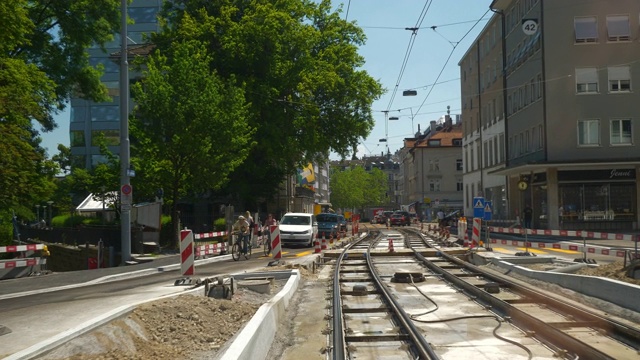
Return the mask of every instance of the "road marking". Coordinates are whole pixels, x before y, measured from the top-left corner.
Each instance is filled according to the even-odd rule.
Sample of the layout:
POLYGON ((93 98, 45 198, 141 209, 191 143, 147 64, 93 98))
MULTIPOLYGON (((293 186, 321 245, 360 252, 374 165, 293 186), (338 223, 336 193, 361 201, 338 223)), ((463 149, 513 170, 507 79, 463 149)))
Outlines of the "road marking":
POLYGON ((297 257, 300 257, 308 255, 312 253, 312 250, 307 250, 309 251, 304 251, 300 253, 294 255, 297 257))
POLYGON ((548 250, 562 253, 571 254, 579 254, 583 252, 571 250, 558 249, 550 248, 546 248, 546 250, 548 250))
POLYGON ((496 251, 499 252, 510 254, 516 253, 514 251, 504 248, 500 248, 492 247, 493 251, 496 252, 496 251))

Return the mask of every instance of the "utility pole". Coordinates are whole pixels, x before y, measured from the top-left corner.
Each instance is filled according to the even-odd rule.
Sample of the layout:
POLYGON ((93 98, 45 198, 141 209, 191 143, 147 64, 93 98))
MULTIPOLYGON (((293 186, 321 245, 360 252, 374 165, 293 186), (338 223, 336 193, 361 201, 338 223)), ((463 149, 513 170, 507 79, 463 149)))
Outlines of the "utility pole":
POLYGON ((128 42, 127 37, 128 33, 127 20, 127 0, 121 0, 121 46, 120 79, 120 148, 121 182, 120 196, 121 214, 121 263, 124 265, 131 257, 131 206, 132 192, 130 184, 129 172, 130 166, 129 167, 130 158, 129 154, 130 148, 128 131, 129 99, 129 82, 128 59, 127 48, 128 42))

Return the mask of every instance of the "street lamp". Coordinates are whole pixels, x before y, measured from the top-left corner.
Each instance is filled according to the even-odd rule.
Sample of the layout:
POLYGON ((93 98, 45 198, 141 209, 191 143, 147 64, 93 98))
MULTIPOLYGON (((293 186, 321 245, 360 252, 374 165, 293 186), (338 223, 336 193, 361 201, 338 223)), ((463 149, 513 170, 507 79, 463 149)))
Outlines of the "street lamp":
POLYGON ((39 204, 34 206, 36 207, 37 210, 36 213, 36 222, 39 222, 40 220, 40 214, 39 210, 40 206, 39 204))
POLYGON ((120 152, 121 172, 120 176, 121 188, 120 194, 121 218, 121 251, 122 265, 131 259, 131 200, 130 171, 130 151, 128 121, 129 111, 129 79, 127 39, 128 32, 127 19, 127 14, 128 0, 121 0, 121 27, 120 82, 120 152))

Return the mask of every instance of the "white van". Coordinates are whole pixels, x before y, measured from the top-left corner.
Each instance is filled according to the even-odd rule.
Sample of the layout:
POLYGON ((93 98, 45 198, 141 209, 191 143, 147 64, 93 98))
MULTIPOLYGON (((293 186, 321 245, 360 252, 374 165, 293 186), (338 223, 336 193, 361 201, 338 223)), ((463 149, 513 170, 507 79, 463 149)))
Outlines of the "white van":
POLYGON ((299 244, 309 247, 313 246, 318 230, 318 226, 315 215, 307 213, 286 213, 280 220, 279 226, 281 243, 284 245, 299 244))

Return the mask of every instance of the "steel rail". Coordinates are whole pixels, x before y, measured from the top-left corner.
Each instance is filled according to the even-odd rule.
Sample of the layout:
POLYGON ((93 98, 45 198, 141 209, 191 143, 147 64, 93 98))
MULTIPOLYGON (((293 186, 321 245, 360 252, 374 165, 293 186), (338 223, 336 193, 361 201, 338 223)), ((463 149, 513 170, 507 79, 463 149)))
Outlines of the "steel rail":
POLYGON ((367 237, 358 239, 354 242, 347 245, 336 260, 333 280, 332 317, 332 322, 333 326, 332 333, 332 358, 335 360, 342 360, 346 359, 345 355, 346 351, 344 330, 343 325, 343 320, 340 283, 340 265, 348 250, 365 239, 367 237))
MULTIPOLYGON (((558 329, 491 295, 482 289, 470 284, 459 277, 441 268, 416 251, 414 255, 432 271, 440 275, 446 280, 485 302, 498 311, 511 317, 513 323, 524 329, 535 329, 536 337, 545 344, 559 353, 567 351, 586 359, 614 359, 609 355, 602 352, 558 329)), ((592 327, 598 327, 604 329, 616 328, 618 333, 637 340, 640 336, 637 329, 632 329, 616 322, 601 318, 596 315, 557 300, 538 292, 519 285, 507 278, 488 273, 477 267, 445 252, 440 252, 443 258, 467 270, 482 276, 492 281, 497 282, 515 292, 525 296, 533 302, 540 302, 562 313, 570 314, 581 323, 588 323, 592 327)))
POLYGON ((413 342, 420 356, 420 359, 440 359, 420 331, 415 325, 409 316, 402 308, 402 307, 391 295, 388 289, 384 286, 380 277, 375 270, 371 258, 370 253, 374 243, 371 243, 367 251, 367 257, 366 255, 367 264, 375 282, 387 301, 390 307, 413 342))

